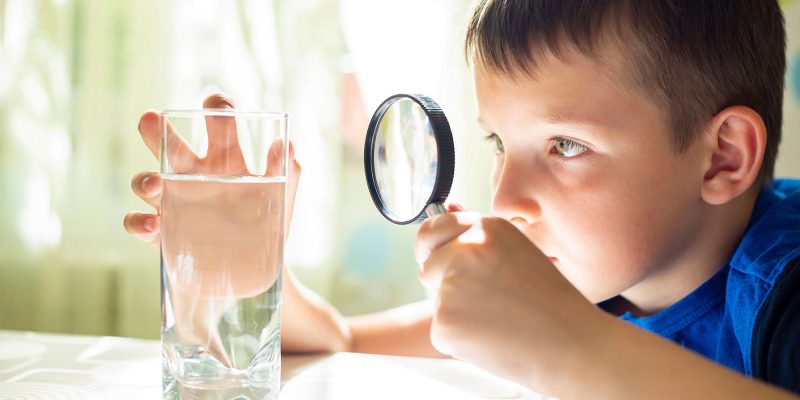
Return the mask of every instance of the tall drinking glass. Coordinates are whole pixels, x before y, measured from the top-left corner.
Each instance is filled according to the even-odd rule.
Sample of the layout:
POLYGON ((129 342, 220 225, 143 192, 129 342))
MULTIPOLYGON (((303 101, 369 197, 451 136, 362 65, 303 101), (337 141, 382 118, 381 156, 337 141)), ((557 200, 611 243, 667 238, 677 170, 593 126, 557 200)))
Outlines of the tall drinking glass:
POLYGON ((163 399, 275 399, 279 390, 280 374, 280 320, 281 278, 284 250, 288 144, 287 115, 279 113, 247 112, 228 109, 162 111, 161 174, 163 188, 160 213, 161 219, 162 337, 163 399))

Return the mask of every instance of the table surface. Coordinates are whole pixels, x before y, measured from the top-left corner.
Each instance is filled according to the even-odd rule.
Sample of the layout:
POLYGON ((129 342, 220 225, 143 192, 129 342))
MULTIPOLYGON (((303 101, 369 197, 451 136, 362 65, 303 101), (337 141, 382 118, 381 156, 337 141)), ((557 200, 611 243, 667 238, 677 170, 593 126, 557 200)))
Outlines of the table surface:
MULTIPOLYGON (((160 398, 161 382, 160 342, 156 341, 114 337, 99 337, 7 331, 0 330, 0 398, 84 400, 101 399, 156 399, 160 398)), ((332 355, 310 356, 283 355, 280 400, 378 399, 545 399, 539 395, 510 382, 495 377, 471 365, 453 360, 373 355, 350 353, 337 353, 332 355)))

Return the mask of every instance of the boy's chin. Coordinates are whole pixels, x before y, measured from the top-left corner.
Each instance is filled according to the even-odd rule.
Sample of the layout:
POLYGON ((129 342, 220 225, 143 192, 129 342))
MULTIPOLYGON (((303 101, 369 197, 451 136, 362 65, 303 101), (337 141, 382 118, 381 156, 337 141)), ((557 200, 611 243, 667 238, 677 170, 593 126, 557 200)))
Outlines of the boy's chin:
POLYGON ((589 284, 587 280, 579 281, 571 280, 567 275, 567 279, 583 296, 588 301, 593 304, 597 304, 613 298, 619 296, 620 292, 614 290, 607 287, 589 284))

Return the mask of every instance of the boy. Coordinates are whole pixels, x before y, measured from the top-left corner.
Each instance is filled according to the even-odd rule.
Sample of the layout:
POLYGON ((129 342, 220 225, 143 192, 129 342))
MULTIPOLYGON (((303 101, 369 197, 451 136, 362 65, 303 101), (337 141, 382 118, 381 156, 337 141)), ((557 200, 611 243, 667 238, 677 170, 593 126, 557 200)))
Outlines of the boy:
MULTIPOLYGON (((346 320, 287 273, 284 289, 283 344, 286 351, 357 351, 414 355, 446 355, 468 361, 541 392, 564 398, 789 398, 788 393, 743 376, 749 376, 800 392, 800 182, 771 180, 780 135, 786 37, 777 0, 612 1, 483 0, 478 3, 468 28, 466 50, 474 66, 481 125, 496 151, 492 179, 493 215, 468 224, 458 207, 421 225, 415 247, 422 283, 439 291, 434 310, 417 307, 346 320), (468 240, 460 235, 475 224, 483 231, 483 240, 468 240)), ((158 221, 155 215, 130 213, 124 222, 129 231, 157 245, 158 221)), ((134 178, 133 190, 155 207, 161 190, 157 175, 144 173, 134 178)), ((139 129, 150 149, 158 149, 158 115, 151 112, 143 115, 139 129)), ((204 106, 233 105, 222 96, 211 96, 204 106)))

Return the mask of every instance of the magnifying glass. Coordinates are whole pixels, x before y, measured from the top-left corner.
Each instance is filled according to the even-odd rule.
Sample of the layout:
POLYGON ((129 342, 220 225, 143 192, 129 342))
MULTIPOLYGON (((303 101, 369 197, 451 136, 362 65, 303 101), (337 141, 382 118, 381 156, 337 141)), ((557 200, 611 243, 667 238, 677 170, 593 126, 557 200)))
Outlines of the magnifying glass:
POLYGON ((368 128, 364 154, 365 171, 368 187, 374 203, 383 216, 391 222, 402 225, 421 222, 427 217, 445 213, 444 203, 449 193, 453 179, 455 158, 452 134, 448 121, 437 103, 427 96, 416 94, 397 94, 386 99, 377 109, 373 115, 368 128))

